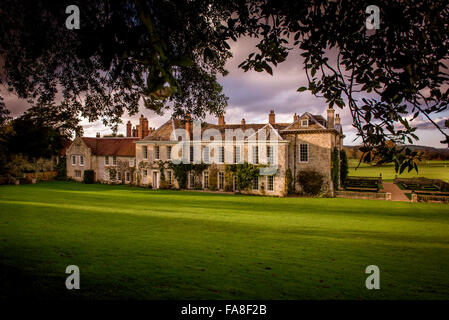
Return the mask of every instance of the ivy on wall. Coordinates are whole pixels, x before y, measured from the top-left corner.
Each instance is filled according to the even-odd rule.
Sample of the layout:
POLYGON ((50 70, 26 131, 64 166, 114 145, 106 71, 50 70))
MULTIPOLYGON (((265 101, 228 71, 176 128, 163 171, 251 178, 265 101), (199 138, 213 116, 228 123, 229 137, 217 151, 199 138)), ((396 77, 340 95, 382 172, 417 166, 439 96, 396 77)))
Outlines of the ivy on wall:
POLYGON ((345 150, 341 150, 340 153, 340 176, 341 186, 344 186, 345 182, 349 172, 349 169, 347 156, 345 150))
MULTIPOLYGON (((226 165, 226 172, 232 173, 232 178, 235 176, 236 178, 236 189, 240 191, 241 190, 246 190, 250 188, 255 178, 259 176, 259 169, 263 165, 256 165, 245 162, 241 164, 234 164, 226 165)), ((232 179, 231 181, 232 184, 232 179)))
POLYGON ((339 152, 338 148, 334 147, 332 154, 331 163, 332 161, 331 175, 334 188, 334 190, 337 190, 339 185, 339 179, 340 163, 339 156, 340 152, 339 152))

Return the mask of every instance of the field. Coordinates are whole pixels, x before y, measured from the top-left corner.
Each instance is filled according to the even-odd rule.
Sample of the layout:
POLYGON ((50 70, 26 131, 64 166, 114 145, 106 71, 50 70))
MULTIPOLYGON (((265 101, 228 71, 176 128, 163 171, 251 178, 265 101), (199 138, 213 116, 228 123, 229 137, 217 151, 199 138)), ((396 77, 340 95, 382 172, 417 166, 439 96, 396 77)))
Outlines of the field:
POLYGON ((190 192, 151 190, 123 186, 87 185, 68 182, 51 182, 34 185, 0 186, 0 297, 27 296, 40 298, 85 299, 316 299, 449 299, 449 206, 440 204, 405 203, 380 201, 336 199, 278 198, 190 192), (365 267, 376 264, 380 269, 380 290, 367 290, 365 286, 365 267), (65 287, 67 265, 78 265, 81 276, 81 289, 68 291, 65 287))
MULTIPOLYGON (((414 170, 410 172, 405 171, 400 175, 397 176, 400 178, 404 178, 423 177, 431 179, 441 179, 449 182, 449 161, 424 161, 418 164, 418 174, 414 170)), ((393 163, 379 167, 364 163, 358 168, 356 168, 359 162, 357 159, 349 159, 349 176, 372 176, 378 177, 380 173, 382 173, 383 181, 392 182, 396 174, 393 163)))

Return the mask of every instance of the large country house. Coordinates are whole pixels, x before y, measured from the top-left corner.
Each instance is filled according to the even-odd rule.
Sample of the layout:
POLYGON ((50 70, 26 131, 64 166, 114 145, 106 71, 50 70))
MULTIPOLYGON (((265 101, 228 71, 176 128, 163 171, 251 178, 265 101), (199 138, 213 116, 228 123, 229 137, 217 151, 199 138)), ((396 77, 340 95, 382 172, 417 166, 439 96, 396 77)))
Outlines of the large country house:
MULTIPOLYGON (((141 116, 139 125, 133 129, 128 121, 126 137, 102 138, 98 136, 94 138, 78 137, 66 151, 68 176, 82 181, 83 170, 94 169, 96 181, 107 183, 121 182, 148 185, 158 189, 161 185, 161 168, 164 182, 175 187, 179 186, 170 167, 160 165, 172 161, 180 161, 184 163, 207 163, 212 164, 217 175, 217 190, 225 190, 226 165, 245 162, 262 166, 259 176, 254 179, 253 184, 248 193, 282 196, 286 195, 286 172, 289 168, 294 178, 301 170, 313 170, 321 173, 324 178, 323 193, 333 194, 333 185, 331 181, 332 156, 333 148, 342 149, 343 134, 339 116, 333 109, 328 109, 326 119, 320 115, 313 115, 307 112, 300 116, 295 114, 291 123, 276 123, 274 110, 268 114, 268 123, 258 124, 246 123, 244 118, 240 124, 227 124, 221 115, 216 125, 207 123, 197 127, 189 120, 171 119, 155 130, 148 128, 148 120, 141 116)), ((211 171, 207 165, 199 177, 192 172, 188 176, 186 187, 208 189, 211 171)), ((300 189, 299 183, 294 182, 295 188, 300 189)))

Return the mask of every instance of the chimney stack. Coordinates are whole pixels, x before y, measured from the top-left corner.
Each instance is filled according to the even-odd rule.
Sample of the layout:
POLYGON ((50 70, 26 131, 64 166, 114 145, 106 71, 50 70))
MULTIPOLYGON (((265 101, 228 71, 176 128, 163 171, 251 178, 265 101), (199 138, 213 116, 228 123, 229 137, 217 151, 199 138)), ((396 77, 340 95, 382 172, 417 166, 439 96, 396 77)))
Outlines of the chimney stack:
POLYGON ((269 123, 273 125, 274 123, 275 125, 275 115, 274 110, 271 110, 269 114, 269 123))
POLYGON ((333 129, 334 127, 334 110, 333 108, 329 108, 328 110, 327 108, 327 119, 328 129, 333 129))
POLYGON ((143 139, 144 137, 144 123, 145 119, 143 115, 142 113, 139 119, 139 125, 137 126, 138 134, 138 138, 143 139))
POLYGON ((293 122, 295 122, 298 118, 297 114, 295 113, 294 112, 293 118, 293 122))
POLYGON ((243 118, 242 117, 241 124, 241 125, 245 125, 246 123, 245 119, 243 118))
POLYGON ((101 136, 100 137, 100 132, 97 132, 96 134, 96 138, 100 138, 101 136))
POLYGON ((336 114, 335 117, 335 125, 340 125, 340 118, 339 114, 336 114))
POLYGON ((218 117, 218 125, 225 125, 224 115, 222 114, 221 113, 218 117))
POLYGON ((128 121, 126 125, 126 137, 131 137, 132 135, 132 126, 131 121, 128 121))
POLYGON ((149 123, 147 118, 145 116, 143 125, 143 138, 147 136, 149 134, 148 125, 149 123))

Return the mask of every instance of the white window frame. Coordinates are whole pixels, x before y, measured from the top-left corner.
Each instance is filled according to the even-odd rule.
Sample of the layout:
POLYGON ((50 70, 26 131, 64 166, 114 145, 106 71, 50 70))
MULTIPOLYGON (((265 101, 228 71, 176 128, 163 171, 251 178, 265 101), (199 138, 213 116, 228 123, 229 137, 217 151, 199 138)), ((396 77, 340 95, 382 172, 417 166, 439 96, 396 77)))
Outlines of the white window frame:
POLYGON ((128 182, 130 182, 130 173, 131 172, 127 171, 125 173, 125 180, 128 182))
POLYGON ((142 146, 142 155, 143 159, 148 159, 148 147, 146 146, 142 146))
POLYGON ((252 190, 258 191, 259 189, 259 176, 255 176, 255 179, 253 181, 252 190), (257 186, 257 188, 254 188, 254 186, 257 186))
POLYGON ((84 166, 84 157, 85 156, 81 155, 79 157, 79 162, 80 166, 84 166))
POLYGON ((211 163, 210 162, 210 151, 209 146, 205 146, 203 149, 203 162, 207 164, 211 163))
POLYGON ((220 190, 224 190, 225 177, 224 172, 220 171, 219 173, 218 171, 218 189, 220 190))
POLYGON ((154 148, 155 160, 159 160, 160 158, 160 147, 158 146, 154 146, 154 148))
POLYGON ((75 177, 77 178, 81 178, 82 174, 81 175, 81 170, 75 170, 75 177))
POLYGON ((241 146, 235 146, 234 149, 234 162, 237 164, 241 162, 241 146))
POLYGON ((274 191, 274 176, 270 175, 272 176, 267 176, 267 182, 266 180, 267 186, 267 191, 274 191), (272 180, 271 183, 271 189, 270 186, 270 180, 272 180))
POLYGON ((117 157, 116 156, 112 156, 112 165, 115 166, 117 165, 117 157))
POLYGON ((223 146, 219 146, 218 152, 219 152, 218 162, 221 163, 225 163, 225 147, 223 146))
POLYGON ((267 160, 266 158, 267 164, 273 164, 274 162, 274 146, 268 145, 266 146, 267 150, 266 154, 267 160))
POLYGON ((132 157, 129 162, 129 166, 132 167, 134 167, 135 163, 134 164, 134 160, 132 157))
POLYGON ((122 175, 121 171, 117 171, 117 179, 118 181, 122 181, 122 175))
POLYGON ((168 146, 166 147, 167 155, 167 160, 171 160, 172 159, 171 154, 172 150, 172 146, 168 146))
POLYGON ((209 184, 208 180, 209 176, 209 172, 208 171, 204 171, 203 174, 203 187, 204 189, 208 189, 209 188, 209 184))
POLYGON ((309 144, 307 143, 300 143, 298 147, 298 151, 299 155, 298 160, 300 163, 308 163, 309 161, 310 155, 309 148, 309 144), (306 146, 306 150, 307 150, 306 154, 307 156, 307 160, 302 160, 301 150, 301 146, 306 146))
POLYGON ((105 165, 109 165, 109 156, 105 156, 105 157, 104 161, 105 165))
POLYGON ((252 146, 252 163, 255 164, 259 164, 259 151, 258 146, 252 146))
POLYGON ((73 155, 71 157, 72 162, 71 160, 72 166, 74 166, 76 165, 76 157, 77 156, 73 155))
POLYGON ((301 122, 301 126, 304 127, 308 127, 309 125, 309 119, 302 119, 301 122))
POLYGON ((195 187, 195 180, 194 173, 191 172, 189 175, 189 187, 190 189, 194 189, 195 187))

